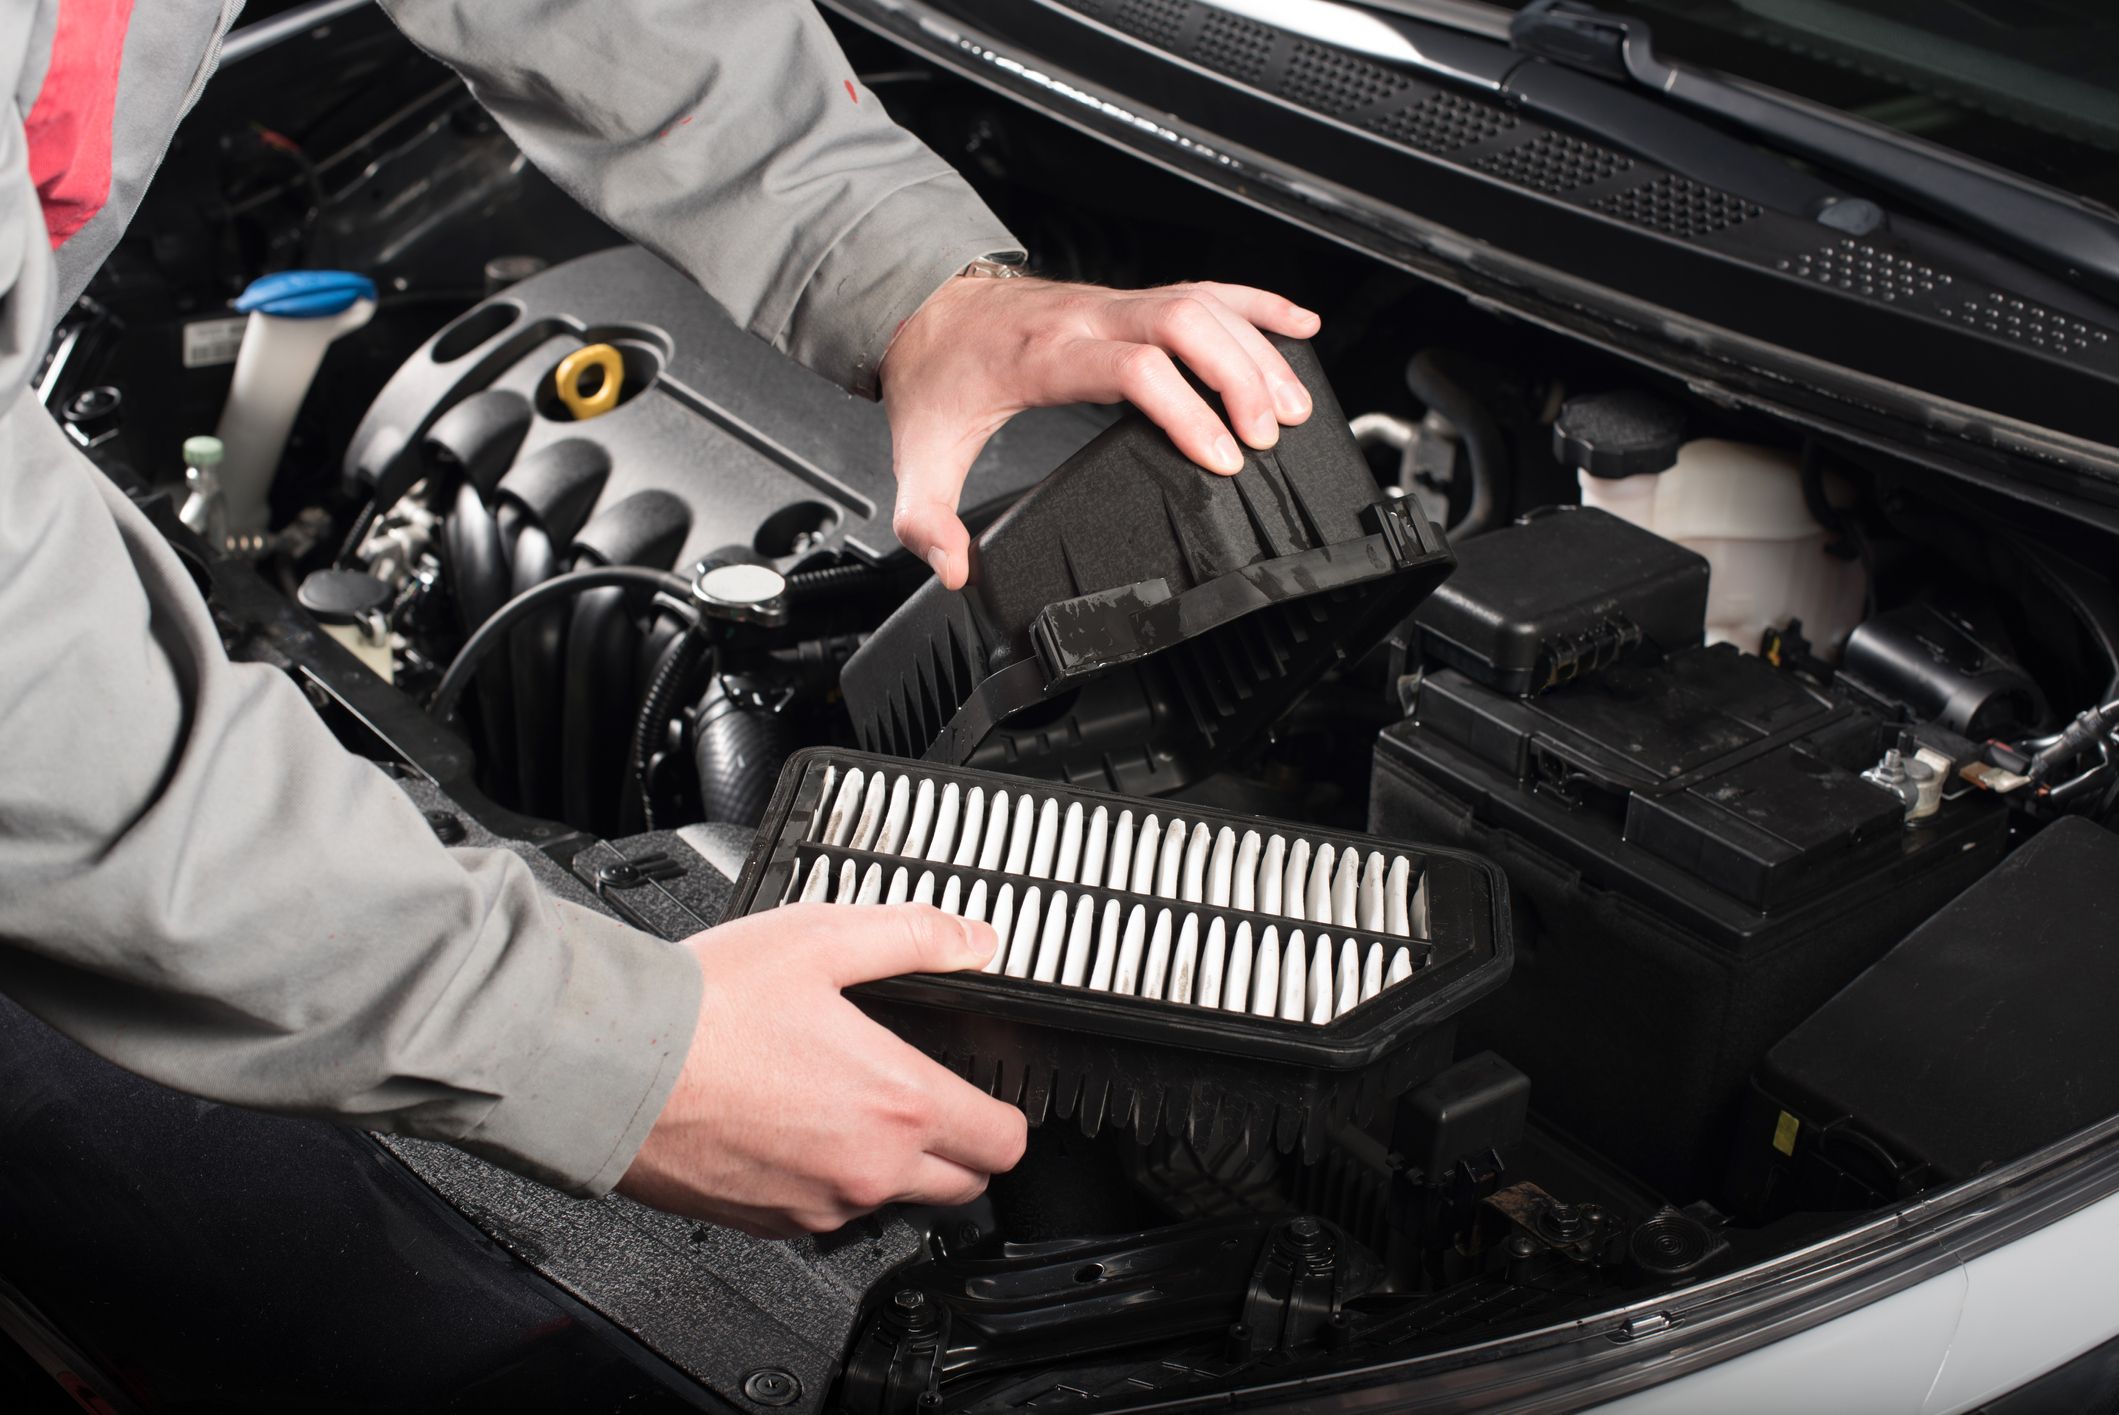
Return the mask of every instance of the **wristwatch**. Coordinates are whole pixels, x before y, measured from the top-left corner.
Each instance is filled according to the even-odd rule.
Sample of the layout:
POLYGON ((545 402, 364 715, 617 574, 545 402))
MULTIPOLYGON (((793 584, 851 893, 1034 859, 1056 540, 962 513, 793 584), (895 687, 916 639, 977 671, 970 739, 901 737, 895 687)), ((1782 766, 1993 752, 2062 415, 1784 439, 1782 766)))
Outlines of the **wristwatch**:
POLYGON ((956 275, 963 278, 988 278, 1001 279, 1022 277, 1026 273, 1019 262, 1002 260, 991 257, 981 257, 968 262, 956 275))

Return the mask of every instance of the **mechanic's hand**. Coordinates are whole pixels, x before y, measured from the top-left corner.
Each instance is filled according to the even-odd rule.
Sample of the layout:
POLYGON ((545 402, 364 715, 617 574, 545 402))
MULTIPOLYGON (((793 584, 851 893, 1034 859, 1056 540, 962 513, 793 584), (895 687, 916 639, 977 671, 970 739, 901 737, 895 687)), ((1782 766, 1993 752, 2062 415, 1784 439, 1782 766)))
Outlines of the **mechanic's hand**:
POLYGON ((927 560, 946 586, 960 589, 968 575, 968 533, 956 514, 968 468, 991 436, 1011 417, 1029 407, 1129 400, 1166 431, 1183 452, 1206 469, 1230 475, 1241 469, 1241 455, 1227 428, 1179 372, 1173 354, 1221 396, 1239 437, 1256 449, 1274 446, 1280 425, 1301 423, 1312 409, 1308 394, 1260 329, 1306 339, 1319 329, 1319 317, 1272 293, 1241 286, 1201 283, 1132 292, 1039 279, 956 278, 945 285, 899 330, 878 373, 890 422, 898 493, 893 527, 901 543, 927 560))
POLYGON ((993 928, 920 905, 860 907, 810 904, 788 906, 726 923, 689 940, 706 980, 701 1010, 683 1073, 619 1189, 652 1206, 771 1237, 828 1231, 889 1202, 960 1204, 979 1196, 990 1174, 1012 1168, 1026 1148, 1026 1119, 1020 1111, 982 1093, 874 1023, 839 993, 847 985, 909 972, 972 969, 984 964, 998 944, 993 928))

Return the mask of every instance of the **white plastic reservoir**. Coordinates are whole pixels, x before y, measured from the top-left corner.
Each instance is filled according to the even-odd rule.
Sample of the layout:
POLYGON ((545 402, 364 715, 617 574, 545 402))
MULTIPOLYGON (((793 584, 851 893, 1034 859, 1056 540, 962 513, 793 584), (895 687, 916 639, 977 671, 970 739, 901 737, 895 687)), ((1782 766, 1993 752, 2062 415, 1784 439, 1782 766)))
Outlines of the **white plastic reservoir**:
POLYGON ((1607 479, 1579 472, 1582 501, 1695 550, 1710 564, 1705 637, 1757 653, 1765 630, 1800 620, 1803 634, 1823 655, 1834 658, 1864 612, 1865 573, 1859 563, 1828 552, 1829 533, 1810 513, 1802 491, 1800 464, 1791 453, 1756 445, 1704 437, 1681 445, 1674 465, 1660 473, 1607 479))

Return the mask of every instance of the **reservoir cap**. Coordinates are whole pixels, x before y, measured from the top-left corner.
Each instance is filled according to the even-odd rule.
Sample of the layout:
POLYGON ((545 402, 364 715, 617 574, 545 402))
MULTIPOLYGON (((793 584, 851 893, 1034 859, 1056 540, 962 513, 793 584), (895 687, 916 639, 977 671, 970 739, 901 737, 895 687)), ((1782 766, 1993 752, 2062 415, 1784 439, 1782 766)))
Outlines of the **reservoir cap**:
POLYGON ((1674 465, 1684 440, 1685 424, 1682 411, 1644 392, 1620 391, 1571 398, 1563 406, 1553 426, 1554 456, 1564 465, 1606 480, 1659 473, 1674 465))
POLYGON ((266 275, 252 282, 234 302, 236 311, 261 313, 282 318, 319 318, 339 314, 361 300, 375 300, 377 292, 373 281, 363 275, 341 270, 289 270, 266 275))

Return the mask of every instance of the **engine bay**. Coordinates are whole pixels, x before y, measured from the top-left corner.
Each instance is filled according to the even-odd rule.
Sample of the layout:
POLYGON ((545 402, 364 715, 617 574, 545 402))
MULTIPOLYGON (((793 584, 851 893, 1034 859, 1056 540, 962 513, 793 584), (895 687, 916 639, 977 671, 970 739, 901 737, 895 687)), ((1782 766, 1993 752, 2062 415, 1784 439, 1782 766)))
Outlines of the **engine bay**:
MULTIPOLYGON (((243 69, 210 92, 40 390, 79 442, 195 555, 232 651, 293 672, 346 744, 400 777, 443 841, 513 847, 555 888, 671 939, 779 899, 921 898, 992 921, 1023 959, 949 997, 863 994, 863 1008, 1033 1117, 1029 1155, 966 1210, 887 1212, 837 1235, 770 1245, 610 1200, 582 1205, 437 1144, 380 1142, 489 1238, 742 1409, 995 1411, 1195 1397, 1464 1345, 1604 1311, 1765 1261, 2119 1111, 2094 997, 2069 1004, 2070 951, 1994 974, 1992 1002, 2049 997, 2029 1032, 2067 1038, 2082 1085, 2061 1098, 2000 1065, 1956 1082, 1947 1144, 1915 1112, 1923 1083, 1865 1085, 1880 1062, 1851 1042, 1887 1011, 1871 967, 1910 968, 1995 886, 2079 919, 2119 801, 2119 550, 2098 520, 1736 407, 1303 234, 879 50, 869 82, 1027 238, 1042 273, 1119 284, 1271 277, 1325 316, 1313 355, 1321 439, 1188 499, 1179 469, 1131 502, 1096 481, 1098 449, 1148 435, 1112 408, 1025 413, 988 444, 964 495, 984 569, 962 597, 946 594, 890 537, 890 439, 883 415, 754 341, 671 267, 573 216, 448 77, 380 26, 340 42, 315 93, 285 95, 243 69), (202 327, 266 270, 330 262, 374 279, 377 316, 333 345, 299 410, 260 530, 232 535, 191 504, 177 447, 212 423, 231 376, 202 327), (1293 1122, 1275 1122, 1267 1051, 1330 1070, 1304 1027, 1374 1067, 1293 1122), (1123 1054, 1031 987, 1093 989, 1103 966, 1153 1008, 1123 1054), (1224 621, 1153 612, 1248 574, 1224 621), (1263 978, 1272 917, 1288 941, 1271 1012, 1235 978, 1263 978), (1337 583, 1313 570, 1359 545, 1387 547, 1337 583), (1221 1028, 1187 1063, 1177 1026, 1221 1028)), ((1974 968, 1889 991, 1895 1009, 1986 986, 1974 968)), ((1964 1044, 1915 1014, 1892 1032, 1905 1056, 1964 1044)))

